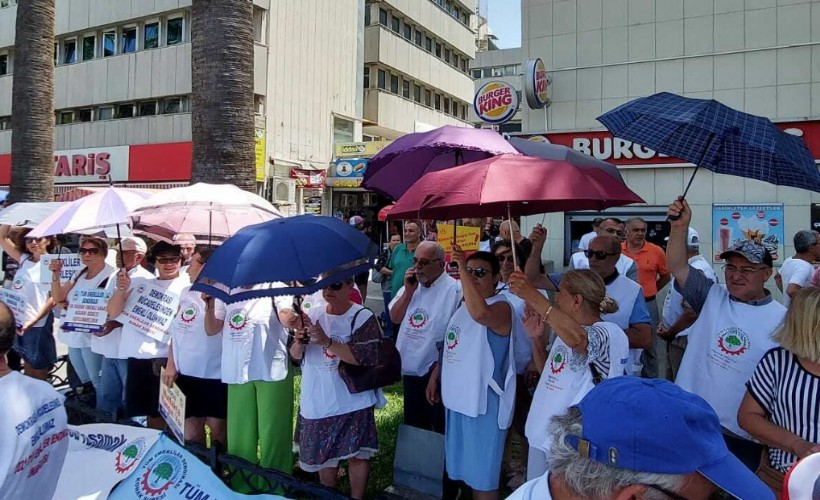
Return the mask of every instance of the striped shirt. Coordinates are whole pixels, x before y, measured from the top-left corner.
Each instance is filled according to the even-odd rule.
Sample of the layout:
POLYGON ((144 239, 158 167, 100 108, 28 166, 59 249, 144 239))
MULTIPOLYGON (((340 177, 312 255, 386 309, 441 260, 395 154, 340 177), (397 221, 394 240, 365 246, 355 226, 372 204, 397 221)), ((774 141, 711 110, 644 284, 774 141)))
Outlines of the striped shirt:
MULTIPOLYGON (((751 379, 747 384, 748 391, 768 414, 769 420, 776 425, 789 431, 811 443, 820 443, 820 377, 809 372, 800 364, 797 357, 785 348, 779 347, 767 352, 760 361, 751 379)), ((784 473, 798 460, 795 455, 776 448, 769 448, 769 462, 772 467, 784 473)))

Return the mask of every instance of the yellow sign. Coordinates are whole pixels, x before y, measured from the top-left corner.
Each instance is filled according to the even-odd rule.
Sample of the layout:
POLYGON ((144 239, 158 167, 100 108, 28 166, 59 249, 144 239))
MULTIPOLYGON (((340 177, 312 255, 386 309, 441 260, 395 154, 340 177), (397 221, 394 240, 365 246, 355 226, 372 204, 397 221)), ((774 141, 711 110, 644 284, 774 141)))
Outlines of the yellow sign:
MULTIPOLYGON (((481 228, 473 227, 467 227, 459 226, 457 229, 457 237, 456 241, 463 251, 468 252, 478 251, 480 243, 481 232, 481 228)), ((438 242, 448 254, 452 252, 453 235, 454 227, 452 224, 437 224, 437 230, 438 242)))
POLYGON ((327 177, 327 185, 337 188, 356 188, 360 187, 362 182, 362 178, 341 178, 327 177))
POLYGON ((255 134, 255 160, 256 178, 257 182, 264 182, 266 177, 266 165, 267 161, 266 154, 266 131, 263 129, 256 129, 255 134))
POLYGON ((393 141, 388 140, 384 140, 380 141, 359 142, 339 143, 335 143, 335 155, 337 158, 348 157, 373 157, 393 141))

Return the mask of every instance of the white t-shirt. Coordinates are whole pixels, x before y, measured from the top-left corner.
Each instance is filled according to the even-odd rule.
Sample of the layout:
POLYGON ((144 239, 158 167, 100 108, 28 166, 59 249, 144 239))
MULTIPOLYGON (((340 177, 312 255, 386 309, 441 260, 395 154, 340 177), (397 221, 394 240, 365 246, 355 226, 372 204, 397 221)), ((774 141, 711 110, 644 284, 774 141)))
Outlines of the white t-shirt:
MULTIPOLYGON (((589 269, 589 259, 585 256, 583 251, 572 254, 569 266, 572 269, 589 269)), ((630 269, 635 265, 635 261, 629 257, 623 254, 621 254, 616 264, 616 268, 621 275, 627 276, 630 269)))
MULTIPOLYGON (((428 287, 419 284, 408 305, 406 313, 399 326, 396 343, 402 359, 402 373, 411 376, 425 376, 439 357, 436 342, 444 342, 445 331, 449 322, 461 302, 462 294, 460 282, 444 272, 428 287)), ((390 308, 406 293, 403 286, 390 304, 390 308)))
MULTIPOLYGON (((319 345, 306 345, 303 359, 300 404, 300 416, 311 420, 341 415, 373 406, 379 402, 376 391, 366 391, 354 394, 350 392, 338 372, 339 360, 338 356, 329 353, 319 345)), ((372 312, 365 310, 356 316, 357 312, 363 310, 362 306, 354 304, 342 315, 327 314, 326 307, 311 309, 308 315, 314 324, 318 323, 326 334, 336 343, 349 343, 354 331, 359 329, 373 316, 372 312)))
POLYGON ((581 238, 578 245, 578 250, 581 251, 587 250, 591 241, 596 237, 597 237, 597 233, 595 231, 591 231, 591 232, 584 234, 581 238))
POLYGON ((0 406, 0 496, 4 499, 50 499, 54 494, 68 448, 67 416, 63 404, 64 398, 50 384, 13 372, 0 378, 0 392, 3 402, 0 406))
MULTIPOLYGON (((672 326, 683 313, 683 296, 676 290, 674 286, 670 286, 664 303, 663 314, 663 323, 667 328, 672 326)), ((718 282, 716 274, 710 263, 701 255, 692 256, 688 261, 690 266, 703 272, 705 276, 716 283, 718 282)), ((677 334, 677 337, 688 336, 688 328, 677 334)))
POLYGON ((535 479, 529 481, 520 486, 511 495, 507 497, 507 500, 552 500, 551 493, 549 487, 549 470, 545 474, 535 479))
POLYGON ((222 332, 210 337, 205 331, 205 304, 201 297, 201 292, 191 291, 189 286, 184 289, 181 295, 179 310, 171 325, 171 335, 172 351, 175 365, 178 372, 188 376, 207 379, 221 379, 222 332))
MULTIPOLYGON (((25 304, 25 318, 16 318, 20 324, 24 324, 37 316, 46 304, 50 291, 50 284, 41 284, 41 267, 40 262, 32 262, 30 254, 23 254, 19 268, 12 283, 12 289, 17 292, 22 294, 25 304)), ((39 327, 44 327, 47 316, 32 326, 39 327)))
MULTIPOLYGON (((71 279, 74 285, 69 293, 69 301, 74 290, 85 290, 97 288, 106 280, 106 284, 101 288, 106 288, 111 281, 116 279, 116 268, 106 265, 101 272, 91 279, 87 278, 87 272, 85 268, 74 275, 71 279)), ((66 332, 61 329, 58 333, 58 338, 69 347, 74 348, 86 348, 91 346, 91 334, 79 332, 66 332)))
MULTIPOLYGON (((120 359, 120 347, 122 328, 116 328, 107 335, 101 337, 94 335, 91 336, 91 341, 90 345, 92 352, 102 355, 107 358, 112 359, 120 359)), ((152 279, 153 275, 141 266, 137 266, 129 271, 129 276, 133 279, 139 277, 152 279)), ((116 290, 116 274, 107 282, 106 290, 113 292, 116 290)))
POLYGON ((166 305, 175 311, 178 306, 179 297, 183 289, 191 284, 187 275, 168 280, 161 280, 157 278, 136 278, 132 279, 124 311, 117 319, 123 325, 120 340, 119 359, 135 358, 140 359, 153 359, 167 357, 167 345, 148 336, 129 324, 128 318, 125 314, 133 300, 136 300, 136 290, 142 286, 152 287, 160 289, 165 293, 175 298, 174 302, 166 305))
POLYGON ((780 270, 780 274, 782 279, 783 295, 782 303, 785 307, 789 307, 791 299, 787 292, 789 284, 795 284, 801 287, 805 287, 809 285, 815 270, 812 264, 802 259, 788 257, 784 262, 780 270))
MULTIPOLYGON (((279 312, 293 307, 293 296, 279 296, 272 299, 267 297, 248 300, 226 305, 222 301, 216 300, 214 313, 216 318, 224 321, 222 336, 221 378, 223 382, 231 384, 241 384, 251 381, 277 381, 285 379, 288 373, 287 332, 281 324, 273 307, 274 301, 279 312)), ((271 287, 284 287, 284 284, 278 283, 271 287)), ((269 285, 259 285, 253 288, 261 287, 269 285)))

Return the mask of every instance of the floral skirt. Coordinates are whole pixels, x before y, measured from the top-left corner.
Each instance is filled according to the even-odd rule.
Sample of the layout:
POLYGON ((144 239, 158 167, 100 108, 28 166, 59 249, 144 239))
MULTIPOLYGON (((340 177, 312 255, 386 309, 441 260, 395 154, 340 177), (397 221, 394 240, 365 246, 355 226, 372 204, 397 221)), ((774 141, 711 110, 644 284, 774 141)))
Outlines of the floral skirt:
POLYGON ((341 415, 317 419, 308 419, 298 416, 294 440, 298 448, 300 468, 307 472, 316 472, 327 467, 337 467, 340 461, 351 458, 370 459, 378 450, 378 441, 373 406, 341 415))

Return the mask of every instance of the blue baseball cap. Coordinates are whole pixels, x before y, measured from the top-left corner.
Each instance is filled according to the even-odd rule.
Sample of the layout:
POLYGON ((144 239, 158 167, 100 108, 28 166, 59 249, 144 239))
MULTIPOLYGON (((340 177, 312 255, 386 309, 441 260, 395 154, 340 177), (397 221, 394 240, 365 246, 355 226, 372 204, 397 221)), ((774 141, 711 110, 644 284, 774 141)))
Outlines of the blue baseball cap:
POLYGON ((588 393, 577 406, 582 415, 583 436, 567 436, 565 442, 586 458, 617 467, 640 472, 686 475, 698 472, 717 486, 738 499, 774 499, 773 492, 726 448, 718 416, 705 400, 665 380, 622 376, 603 381, 588 393))

